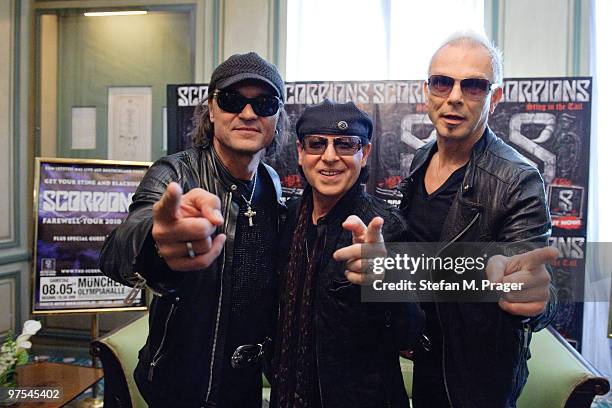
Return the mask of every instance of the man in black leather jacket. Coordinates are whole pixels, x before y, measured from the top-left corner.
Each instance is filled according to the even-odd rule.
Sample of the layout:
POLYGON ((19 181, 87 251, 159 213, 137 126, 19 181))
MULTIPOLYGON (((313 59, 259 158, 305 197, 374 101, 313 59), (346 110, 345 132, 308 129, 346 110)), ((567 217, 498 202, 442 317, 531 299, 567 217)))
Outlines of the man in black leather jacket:
MULTIPOLYGON (((524 289, 505 294, 495 302, 450 301, 442 292, 422 304, 426 317, 424 337, 414 352, 413 403, 416 408, 513 408, 528 376, 526 362, 530 355, 529 346, 532 332, 543 328, 553 320, 557 301, 545 263, 558 257, 557 249, 546 247, 551 228, 542 178, 537 170, 521 155, 494 135, 487 126, 488 118, 502 97, 502 62, 500 52, 483 36, 469 32, 453 34, 436 52, 432 58, 424 88, 429 116, 437 132, 437 139, 417 151, 412 162, 410 174, 397 188, 404 194, 400 209, 408 224, 407 242, 432 243, 438 254, 454 247, 452 243, 483 242, 492 253, 485 270, 485 279, 497 283, 522 283, 524 289)), ((363 258, 369 258, 360 242, 336 252, 335 259, 352 262, 346 267, 356 274, 361 269, 363 258)), ((438 274, 438 278, 455 279, 462 274, 449 271, 450 275, 438 274)))
POLYGON ((279 217, 284 210, 281 199, 279 178, 274 170, 261 162, 265 150, 275 143, 275 135, 284 133, 287 120, 282 105, 284 98, 284 83, 276 67, 254 53, 231 56, 216 69, 211 76, 208 99, 197 108, 193 148, 158 160, 150 169, 139 186, 126 221, 107 238, 100 259, 101 271, 116 280, 130 286, 148 286, 156 293, 150 308, 149 335, 139 354, 139 362, 134 375, 143 397, 152 407, 261 407, 261 366, 257 364, 233 367, 230 361, 236 348, 245 344, 262 345, 273 329, 276 311, 275 245, 278 239, 279 217))
POLYGON ((307 107, 297 122, 299 164, 308 183, 301 198, 290 202, 287 220, 281 231, 279 273, 280 286, 279 321, 275 341, 273 394, 272 405, 280 408, 315 407, 353 408, 410 407, 399 364, 399 351, 412 348, 420 337, 423 320, 422 312, 416 303, 362 303, 359 283, 364 285, 363 274, 345 273, 345 264, 332 259, 334 252, 362 239, 366 242, 375 242, 382 231, 387 242, 400 241, 406 233, 405 223, 397 209, 384 201, 367 194, 361 185, 362 173, 371 147, 372 121, 351 102, 343 104, 326 101, 320 104, 307 107), (369 223, 369 227, 355 224, 354 216, 369 223))
MULTIPOLYGON (((413 159, 409 176, 399 187, 404 197, 400 208, 409 225, 410 241, 451 243, 457 242, 529 243, 546 247, 551 228, 542 178, 537 170, 521 155, 494 135, 487 125, 488 117, 502 97, 502 64, 500 52, 485 38, 473 33, 460 33, 453 36, 438 49, 432 58, 429 69, 429 79, 423 84, 429 116, 437 131, 437 140, 418 150, 413 159)), ((422 303, 427 317, 423 346, 415 351, 413 397, 414 407, 466 407, 491 408, 514 407, 527 378, 526 361, 529 357, 529 345, 532 331, 542 329, 553 319, 556 302, 555 291, 549 287, 550 276, 541 264, 556 257, 556 249, 547 248, 536 250, 533 260, 517 264, 514 258, 492 258, 491 263, 504 262, 505 273, 487 276, 490 281, 518 281, 530 279, 534 287, 524 291, 522 300, 509 296, 496 303, 454 302, 422 303), (521 270, 524 275, 513 274, 521 270)))

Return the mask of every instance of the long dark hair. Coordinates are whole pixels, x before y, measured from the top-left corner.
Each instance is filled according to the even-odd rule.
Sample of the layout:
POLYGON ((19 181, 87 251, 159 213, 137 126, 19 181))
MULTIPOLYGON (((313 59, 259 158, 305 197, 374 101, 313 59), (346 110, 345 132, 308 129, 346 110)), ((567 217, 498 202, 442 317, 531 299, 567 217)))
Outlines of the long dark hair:
MULTIPOLYGON (((214 97, 210 93, 208 99, 202 99, 195 108, 192 120, 193 128, 190 134, 193 145, 197 147, 208 147, 211 143, 214 133, 214 125, 210 120, 208 102, 214 97)), ((280 107, 276 127, 275 136, 271 144, 266 148, 266 155, 273 155, 278 153, 278 148, 286 142, 290 126, 290 121, 284 107, 280 107)))

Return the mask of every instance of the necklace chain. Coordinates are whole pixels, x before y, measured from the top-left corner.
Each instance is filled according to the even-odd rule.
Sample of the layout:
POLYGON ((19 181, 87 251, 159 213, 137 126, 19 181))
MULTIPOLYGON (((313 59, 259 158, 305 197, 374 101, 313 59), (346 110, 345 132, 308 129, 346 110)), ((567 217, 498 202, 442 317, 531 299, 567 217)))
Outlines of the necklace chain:
POLYGON ((251 191, 250 198, 247 200, 245 196, 241 193, 240 194, 240 195, 247 205, 247 210, 242 214, 249 218, 249 226, 252 227, 254 226, 253 222, 253 218, 256 214, 256 212, 252 210, 252 202, 257 182, 257 170, 254 175, 254 177, 253 186, 251 191))
POLYGON ((247 205, 250 206, 252 202, 254 194, 256 188, 257 180, 257 170, 254 175, 253 181, 253 185, 250 196, 249 200, 248 201, 242 193, 241 192, 241 196, 247 205))

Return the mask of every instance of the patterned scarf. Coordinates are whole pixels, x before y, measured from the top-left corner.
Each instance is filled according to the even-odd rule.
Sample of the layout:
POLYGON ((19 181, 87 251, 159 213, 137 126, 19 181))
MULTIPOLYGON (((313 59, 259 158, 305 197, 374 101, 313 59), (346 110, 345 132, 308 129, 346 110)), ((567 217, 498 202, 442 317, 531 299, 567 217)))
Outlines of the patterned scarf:
POLYGON ((308 187, 304 192, 300 207, 298 219, 292 240, 289 260, 285 276, 281 280, 280 290, 281 296, 279 321, 278 323, 274 361, 275 359, 277 406, 284 408, 307 408, 319 405, 318 389, 316 385, 315 362, 313 328, 313 315, 312 304, 314 293, 314 276, 316 269, 316 255, 318 251, 318 240, 314 243, 313 253, 309 255, 306 251, 307 233, 311 220, 312 212, 312 190, 308 187))

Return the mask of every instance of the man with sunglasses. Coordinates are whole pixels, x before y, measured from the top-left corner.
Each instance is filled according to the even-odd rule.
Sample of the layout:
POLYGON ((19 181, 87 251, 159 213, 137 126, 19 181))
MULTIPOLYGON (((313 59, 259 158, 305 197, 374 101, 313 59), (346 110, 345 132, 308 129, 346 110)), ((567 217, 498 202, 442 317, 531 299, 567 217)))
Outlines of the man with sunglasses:
MULTIPOLYGON (((486 37, 469 32, 454 34, 437 49, 430 62, 428 79, 423 86, 430 118, 437 132, 437 139, 417 151, 411 164, 410 174, 397 188, 404 194, 400 209, 408 225, 406 241, 431 243, 440 250, 449 249, 453 243, 487 242, 486 280, 498 283, 522 283, 523 290, 504 293, 497 303, 473 302, 469 296, 465 302, 446 301, 421 302, 426 318, 424 333, 419 345, 414 351, 413 403, 416 408, 472 407, 513 408, 526 381, 531 333, 543 328, 552 321, 557 301, 545 263, 555 260, 559 251, 546 245, 551 232, 551 226, 542 179, 537 169, 530 165, 525 158, 493 134, 488 125, 488 118, 502 97, 502 55, 486 37)), ((359 273, 365 257, 362 244, 357 239, 355 244, 337 251, 333 258, 339 261, 348 261, 349 274, 359 273)), ((455 280, 455 275, 440 277, 455 280)))
POLYGON ((283 106, 284 83, 276 67, 254 53, 231 56, 214 70, 209 85, 209 97, 198 106, 194 115, 193 147, 179 153, 159 159, 146 174, 133 198, 129 216, 106 240, 100 262, 102 271, 119 282, 136 287, 149 286, 156 294, 150 307, 149 336, 139 355, 139 362, 134 374, 137 386, 151 407, 262 407, 261 365, 258 361, 273 329, 276 313, 275 247, 278 239, 280 214, 284 212, 278 175, 261 161, 266 150, 275 147, 277 136, 284 133, 288 122, 283 106))
MULTIPOLYGON (((545 247, 551 232, 550 216, 547 209, 543 181, 538 171, 526 159, 496 136, 488 127, 488 118, 502 98, 502 55, 487 38, 474 33, 459 33, 452 36, 434 53, 429 66, 429 77, 423 86, 430 118, 437 132, 437 139, 417 151, 412 162, 409 176, 398 188, 404 194, 401 209, 409 225, 410 241, 429 242, 466 242, 527 243, 545 247)), ((422 303, 426 316, 425 334, 421 346, 415 352, 413 399, 415 407, 513 407, 526 381, 531 333, 546 326, 553 319, 556 300, 544 263, 556 259, 557 251, 551 248, 542 248, 514 258, 494 257, 487 268, 487 279, 496 282, 522 282, 527 289, 520 293, 510 293, 497 303, 453 302, 422 303)), ((511 251, 502 255, 516 255, 511 251)))
POLYGON ((364 284, 363 275, 355 273, 345 274, 345 264, 332 259, 334 251, 352 244, 353 238, 375 243, 381 239, 381 231, 387 241, 400 240, 405 233, 405 223, 396 208, 366 193, 362 187, 367 159, 371 149, 372 123, 369 117, 351 102, 343 104, 327 101, 306 108, 296 123, 298 162, 307 183, 301 198, 290 202, 287 219, 281 231, 279 270, 280 288, 279 321, 275 340, 273 397, 272 404, 280 408, 305 407, 373 407, 408 407, 409 403, 403 381, 398 359, 399 350, 412 347, 421 335, 422 315, 416 303, 361 303, 360 287, 352 283, 364 284), (354 234, 348 228, 356 216, 370 224, 368 228, 354 234))

